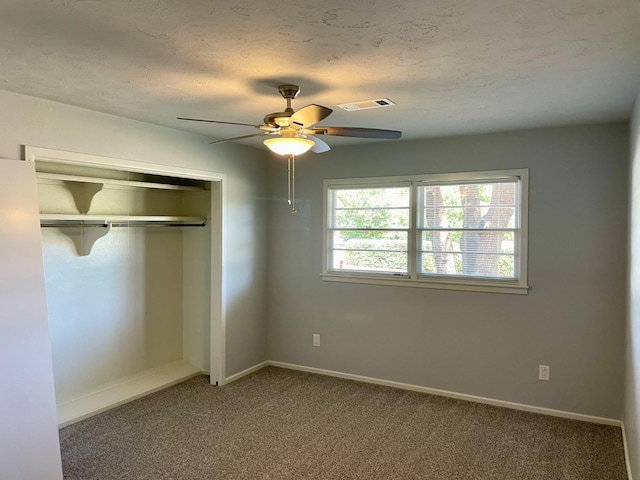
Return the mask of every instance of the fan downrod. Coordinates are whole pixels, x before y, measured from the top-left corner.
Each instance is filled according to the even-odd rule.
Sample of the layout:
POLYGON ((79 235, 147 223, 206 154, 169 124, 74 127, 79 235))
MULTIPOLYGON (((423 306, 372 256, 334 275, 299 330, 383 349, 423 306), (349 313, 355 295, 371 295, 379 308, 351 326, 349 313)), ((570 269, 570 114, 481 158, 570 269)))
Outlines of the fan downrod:
POLYGON ((269 114, 264 117, 264 123, 268 126, 274 128, 285 127, 289 127, 289 119, 294 112, 291 106, 292 101, 300 92, 300 86, 289 84, 278 85, 278 90, 282 96, 287 102, 287 106, 284 112, 278 112, 269 114))

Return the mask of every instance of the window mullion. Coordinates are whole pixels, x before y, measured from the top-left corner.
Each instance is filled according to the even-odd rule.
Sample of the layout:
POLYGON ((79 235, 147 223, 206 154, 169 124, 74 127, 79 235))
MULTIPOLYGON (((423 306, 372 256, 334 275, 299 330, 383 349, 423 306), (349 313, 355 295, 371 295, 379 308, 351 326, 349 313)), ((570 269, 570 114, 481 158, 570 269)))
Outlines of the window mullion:
POLYGON ((409 279, 418 279, 418 245, 419 247, 417 230, 418 222, 418 207, 417 182, 412 181, 410 191, 410 215, 409 219, 410 223, 409 227, 408 244, 408 261, 409 279))

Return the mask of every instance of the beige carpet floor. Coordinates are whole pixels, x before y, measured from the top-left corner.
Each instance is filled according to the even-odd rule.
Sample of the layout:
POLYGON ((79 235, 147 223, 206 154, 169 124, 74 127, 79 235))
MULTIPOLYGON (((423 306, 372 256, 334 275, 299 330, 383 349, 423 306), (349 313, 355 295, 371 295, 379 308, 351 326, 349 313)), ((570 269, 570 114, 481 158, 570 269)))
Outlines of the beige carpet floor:
POLYGON ((65 479, 119 480, 170 479, 201 480, 220 479, 273 480, 331 479, 377 480, 444 479, 539 480, 561 479, 626 480, 622 441, 619 428, 545 416, 317 375, 269 367, 223 387, 210 387, 207 377, 201 376, 62 429, 60 435, 65 479))

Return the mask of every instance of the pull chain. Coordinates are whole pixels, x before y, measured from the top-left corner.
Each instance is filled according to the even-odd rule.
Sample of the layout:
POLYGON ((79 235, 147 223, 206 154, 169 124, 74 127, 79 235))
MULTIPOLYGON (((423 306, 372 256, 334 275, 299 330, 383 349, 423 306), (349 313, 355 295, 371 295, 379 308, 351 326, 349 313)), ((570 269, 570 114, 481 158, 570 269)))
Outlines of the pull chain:
POLYGON ((288 199, 288 204, 291 205, 291 160, 292 156, 288 156, 287 173, 287 179, 288 199))
POLYGON ((295 206, 295 156, 291 154, 288 158, 288 202, 291 207, 291 213, 297 213, 295 206))

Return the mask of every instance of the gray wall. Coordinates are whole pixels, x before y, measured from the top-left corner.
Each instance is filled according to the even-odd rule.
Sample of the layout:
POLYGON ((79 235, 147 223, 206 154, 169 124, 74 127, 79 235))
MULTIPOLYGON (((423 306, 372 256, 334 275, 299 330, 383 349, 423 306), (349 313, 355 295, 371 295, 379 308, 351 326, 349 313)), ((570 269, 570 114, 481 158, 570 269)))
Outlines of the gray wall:
POLYGON ((196 135, 12 93, 0 91, 0 158, 19 159, 23 157, 22 144, 78 152, 227 173, 226 251, 227 255, 227 317, 226 376, 230 375, 266 360, 266 325, 264 313, 266 307, 265 258, 266 209, 264 199, 266 191, 264 180, 267 170, 267 162, 263 151, 232 145, 210 146, 208 138, 196 135))
POLYGON ((636 100, 631 126, 631 153, 630 157, 631 169, 630 204, 629 275, 629 295, 628 299, 629 313, 627 321, 626 352, 625 399, 623 416, 628 444, 628 448, 632 473, 636 478, 640 475, 640 94, 636 100))
POLYGON ((627 241, 628 123, 611 124, 543 129, 420 141, 379 143, 335 149, 325 154, 300 156, 297 168, 298 215, 290 214, 286 204, 286 169, 284 160, 272 158, 269 168, 269 184, 272 200, 269 211, 269 306, 268 351, 269 359, 579 413, 621 419, 622 410, 627 241), (333 178, 500 169, 530 168, 529 277, 530 293, 526 296, 323 282, 319 275, 322 268, 322 179, 333 178), (538 381, 538 364, 551 365, 551 382, 538 381), (322 347, 312 348, 312 333, 321 333, 322 347))

